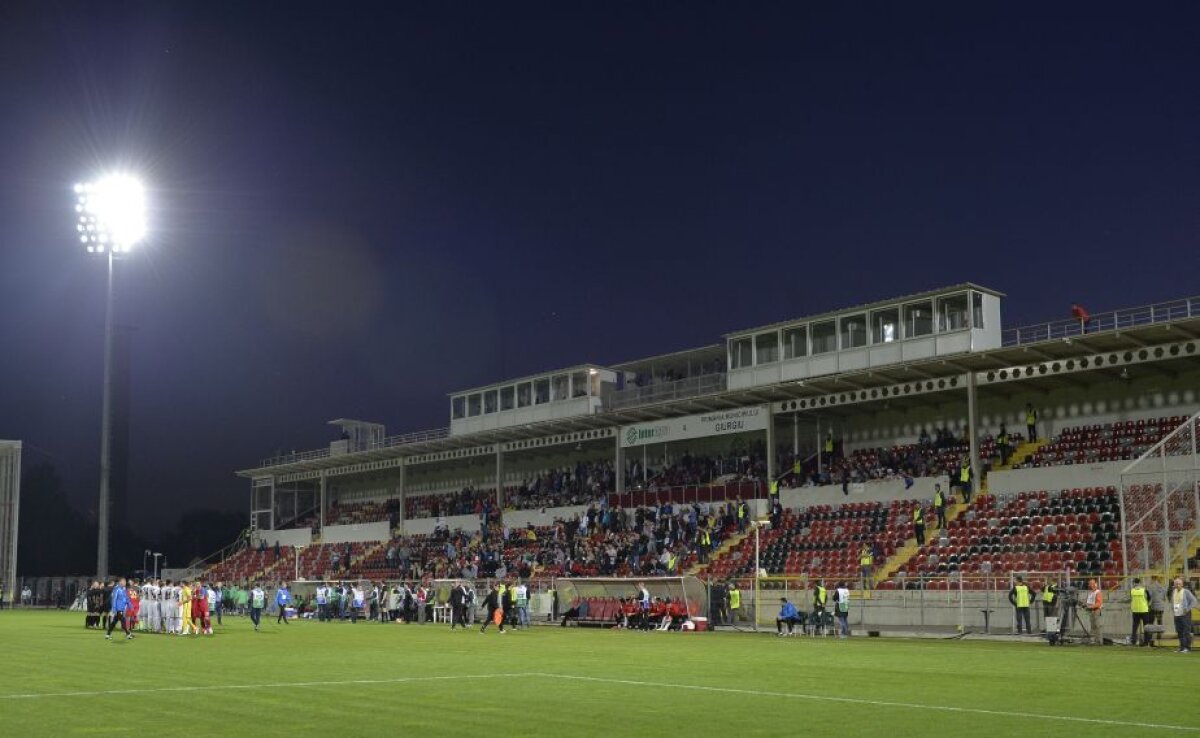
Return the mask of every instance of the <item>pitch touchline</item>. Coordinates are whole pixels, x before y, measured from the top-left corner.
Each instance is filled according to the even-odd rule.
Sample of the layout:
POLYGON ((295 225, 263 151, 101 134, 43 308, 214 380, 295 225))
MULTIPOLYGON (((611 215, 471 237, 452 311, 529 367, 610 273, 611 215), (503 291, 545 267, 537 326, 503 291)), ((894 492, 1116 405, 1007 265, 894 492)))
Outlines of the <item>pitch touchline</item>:
POLYGON ((387 679, 335 680, 325 681, 285 682, 250 684, 197 685, 166 687, 47 693, 28 693, 0 695, 0 699, 14 700, 53 697, 79 697, 161 693, 236 690, 330 686, 396 684, 423 682, 541 676, 537 674, 523 673, 502 673, 490 674, 406 677, 387 679))
POLYGON ((755 690, 697 685, 619 679, 547 673, 534 673, 527 676, 540 676, 549 678, 646 687, 667 688, 755 696, 789 698, 802 700, 835 702, 869 706, 890 707, 997 716, 1051 720, 1115 726, 1173 730, 1191 732, 1200 732, 1200 727, 1127 721, 1059 715, 1054 715, 938 705, 931 705, 846 697, 755 690))
POLYGON ((246 684, 202 685, 47 693, 25 693, 0 695, 0 700, 101 696, 159 693, 168 693, 360 685, 378 685, 463 680, 483 680, 501 678, 525 678, 532 677, 645 687, 663 688, 765 697, 772 697, 884 707, 894 707, 982 715, 1051 720, 1091 724, 1196 732, 1200 732, 1200 727, 1033 713, 938 705, 932 705, 836 696, 786 692, 767 691, 722 687, 535 672, 406 677, 383 679, 338 680, 246 684))

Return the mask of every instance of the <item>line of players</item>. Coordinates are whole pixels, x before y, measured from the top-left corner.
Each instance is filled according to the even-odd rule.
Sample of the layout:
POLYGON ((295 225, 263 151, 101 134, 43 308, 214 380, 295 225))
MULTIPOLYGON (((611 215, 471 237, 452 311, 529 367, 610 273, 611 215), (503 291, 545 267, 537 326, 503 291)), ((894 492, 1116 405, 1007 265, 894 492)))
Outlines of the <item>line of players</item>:
POLYGON ((110 635, 113 622, 119 621, 128 638, 135 632, 162 633, 180 635, 213 635, 210 613, 216 613, 219 623, 222 601, 222 586, 219 582, 215 588, 201 581, 175 583, 170 580, 148 580, 144 582, 120 579, 108 584, 93 582, 86 596, 87 613, 84 626, 90 628, 98 627, 110 635))

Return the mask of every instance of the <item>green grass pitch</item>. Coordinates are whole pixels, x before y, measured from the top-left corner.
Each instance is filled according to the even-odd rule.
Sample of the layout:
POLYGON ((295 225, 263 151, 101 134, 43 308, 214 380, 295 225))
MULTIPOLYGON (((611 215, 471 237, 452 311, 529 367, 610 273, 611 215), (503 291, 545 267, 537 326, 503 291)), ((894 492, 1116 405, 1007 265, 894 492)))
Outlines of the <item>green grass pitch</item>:
POLYGON ((0 734, 8 736, 92 735, 187 736, 427 735, 650 736, 838 735, 871 736, 1041 736, 1085 733, 1090 736, 1200 735, 1200 661, 1195 656, 1143 649, 1068 647, 974 641, 882 639, 780 639, 764 634, 670 634, 550 627, 506 634, 450 631, 444 626, 297 622, 285 627, 265 619, 263 631, 255 634, 246 618, 227 618, 215 637, 144 636, 111 642, 82 627, 82 613, 0 611, 0 734))

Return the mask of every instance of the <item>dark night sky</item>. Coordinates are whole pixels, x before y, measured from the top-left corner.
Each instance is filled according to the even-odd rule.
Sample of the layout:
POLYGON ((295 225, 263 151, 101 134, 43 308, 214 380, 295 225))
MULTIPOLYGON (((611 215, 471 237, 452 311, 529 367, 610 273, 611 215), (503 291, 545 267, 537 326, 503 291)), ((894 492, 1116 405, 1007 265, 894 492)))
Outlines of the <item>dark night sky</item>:
POLYGON ((136 327, 131 472, 133 521, 151 536, 190 506, 245 509, 248 485, 231 474, 282 447, 314 448, 332 437, 324 421, 343 416, 386 422, 391 433, 446 424, 448 391, 583 361, 609 363, 716 341, 725 331, 971 279, 1006 291, 1006 325, 1063 317, 1072 300, 1100 310, 1198 293, 1200 206, 1200 4, 764 3, 66 3, 41 0, 0 4, 0 434, 32 445, 27 464, 49 457, 59 466, 79 506, 94 509, 101 395, 103 268, 74 242, 71 184, 115 163, 138 169, 152 185, 152 238, 119 272, 119 321, 136 327))

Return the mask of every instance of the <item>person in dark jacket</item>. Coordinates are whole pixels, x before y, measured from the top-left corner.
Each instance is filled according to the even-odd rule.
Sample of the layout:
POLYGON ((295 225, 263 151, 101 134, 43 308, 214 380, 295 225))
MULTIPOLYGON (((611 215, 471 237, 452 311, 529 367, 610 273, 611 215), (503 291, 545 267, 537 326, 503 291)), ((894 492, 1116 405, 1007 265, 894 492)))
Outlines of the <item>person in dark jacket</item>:
POLYGON ((450 591, 449 602, 451 609, 451 631, 460 624, 465 630, 466 626, 465 609, 465 592, 461 582, 456 582, 450 591))
MULTIPOLYGON (((500 585, 496 585, 489 592, 484 601, 484 605, 487 610, 488 616, 480 631, 482 634, 494 622, 497 611, 503 612, 502 607, 500 585)), ((498 624, 500 634, 506 633, 502 617, 498 624)))

